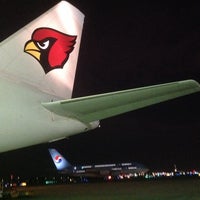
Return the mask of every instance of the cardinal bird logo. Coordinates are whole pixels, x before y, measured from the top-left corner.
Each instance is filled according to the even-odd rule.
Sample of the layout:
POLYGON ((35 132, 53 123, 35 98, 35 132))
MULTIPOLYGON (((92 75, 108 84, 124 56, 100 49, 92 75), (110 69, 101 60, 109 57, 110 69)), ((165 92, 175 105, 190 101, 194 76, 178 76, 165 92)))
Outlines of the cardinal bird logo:
POLYGON ((32 33, 31 40, 26 43, 23 51, 29 54, 39 61, 43 69, 46 74, 52 70, 55 69, 59 68, 63 68, 64 65, 67 61, 71 52, 73 51, 77 36, 74 36, 66 34, 50 28, 38 28, 32 33))

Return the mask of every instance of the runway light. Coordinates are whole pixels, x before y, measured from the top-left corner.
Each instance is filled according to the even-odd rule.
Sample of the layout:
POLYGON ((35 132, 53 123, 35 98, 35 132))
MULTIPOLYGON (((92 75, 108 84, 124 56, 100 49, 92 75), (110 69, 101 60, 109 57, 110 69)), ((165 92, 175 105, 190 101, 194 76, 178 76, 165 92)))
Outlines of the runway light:
POLYGON ((20 182, 20 186, 25 187, 27 186, 27 183, 26 182, 22 182, 21 184, 20 182))
POLYGON ((57 181, 50 180, 46 180, 45 183, 46 185, 55 184, 56 182, 57 181))

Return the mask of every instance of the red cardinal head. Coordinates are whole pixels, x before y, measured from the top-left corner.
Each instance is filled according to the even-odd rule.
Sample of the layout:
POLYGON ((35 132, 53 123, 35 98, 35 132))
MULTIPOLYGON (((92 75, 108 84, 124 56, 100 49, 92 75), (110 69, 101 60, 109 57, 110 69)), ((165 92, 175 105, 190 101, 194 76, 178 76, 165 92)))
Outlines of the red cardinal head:
POLYGON ((31 55, 39 61, 43 68, 45 72, 46 73, 47 73, 52 70, 58 68, 63 68, 64 65, 67 61, 69 57, 69 54, 73 51, 77 36, 73 36, 69 35, 63 33, 50 28, 38 28, 33 32, 31 40, 26 43, 24 49, 25 52, 31 55))

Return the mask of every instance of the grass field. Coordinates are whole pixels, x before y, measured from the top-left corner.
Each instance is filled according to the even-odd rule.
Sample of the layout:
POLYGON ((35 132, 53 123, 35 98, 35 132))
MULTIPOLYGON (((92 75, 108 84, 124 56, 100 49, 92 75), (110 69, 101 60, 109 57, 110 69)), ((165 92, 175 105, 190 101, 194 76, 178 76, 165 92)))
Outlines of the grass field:
POLYGON ((104 200, 158 200, 194 200, 200 200, 200 179, 185 179, 183 180, 147 180, 127 182, 117 182, 97 183, 77 184, 61 185, 57 185, 34 187, 30 187, 26 189, 32 191, 33 195, 30 199, 43 200, 47 199, 50 200, 104 200))

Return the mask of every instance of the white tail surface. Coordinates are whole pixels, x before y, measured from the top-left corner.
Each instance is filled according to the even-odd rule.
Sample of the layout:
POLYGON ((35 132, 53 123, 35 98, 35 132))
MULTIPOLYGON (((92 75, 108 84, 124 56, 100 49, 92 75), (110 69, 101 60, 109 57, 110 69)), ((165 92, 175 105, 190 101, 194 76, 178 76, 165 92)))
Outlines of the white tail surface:
POLYGON ((64 170, 71 166, 71 165, 59 152, 55 149, 49 149, 49 152, 54 163, 58 171, 59 170, 64 170))
POLYGON ((66 1, 62 1, 51 9, 12 35, 1 43, 0 44, 0 76, 6 77, 11 80, 23 82, 38 90, 54 96, 60 99, 67 98, 71 98, 74 82, 76 69, 81 38, 84 19, 84 15, 76 8, 67 2, 66 1), (35 45, 36 49, 33 50, 31 44, 35 45), (46 47, 48 51, 44 52, 46 47), (60 37, 59 39, 54 37, 60 37), (32 43, 28 42, 32 41, 32 43))

